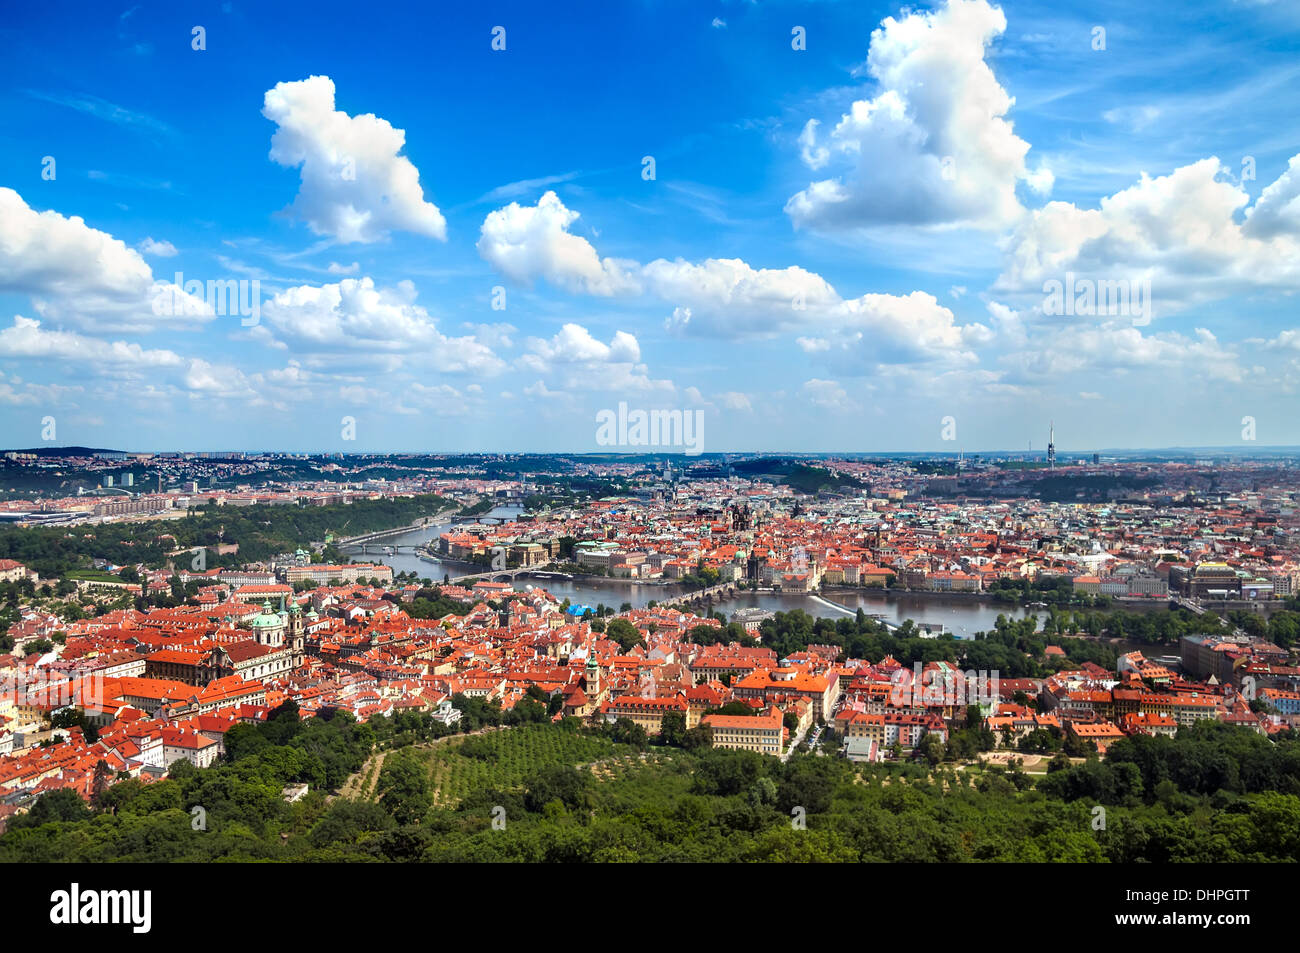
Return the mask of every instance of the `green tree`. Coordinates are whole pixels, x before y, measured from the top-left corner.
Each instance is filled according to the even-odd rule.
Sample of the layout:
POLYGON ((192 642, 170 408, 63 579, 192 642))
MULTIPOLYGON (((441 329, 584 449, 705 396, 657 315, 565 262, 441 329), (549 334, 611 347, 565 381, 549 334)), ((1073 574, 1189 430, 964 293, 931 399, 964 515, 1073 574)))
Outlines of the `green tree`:
POLYGON ((53 822, 73 822, 90 818, 91 812, 82 799, 72 788, 61 788, 41 795, 25 817, 20 815, 10 820, 10 828, 21 825, 34 827, 53 822))
POLYGON ((661 744, 679 747, 682 745, 686 731, 686 720, 685 715, 679 712, 669 712, 662 717, 659 738, 661 744))
POLYGON ((945 751, 945 746, 937 734, 927 733, 921 740, 914 752, 914 756, 927 761, 932 767, 936 766, 944 759, 945 751))
POLYGON ((433 798, 427 771, 412 752, 404 750, 390 755, 384 760, 376 790, 379 796, 378 803, 388 810, 397 822, 402 825, 419 824, 432 806, 433 798))
POLYGON ((623 652, 627 652, 642 641, 641 633, 631 622, 621 618, 616 618, 609 621, 605 630, 605 637, 618 643, 623 652))

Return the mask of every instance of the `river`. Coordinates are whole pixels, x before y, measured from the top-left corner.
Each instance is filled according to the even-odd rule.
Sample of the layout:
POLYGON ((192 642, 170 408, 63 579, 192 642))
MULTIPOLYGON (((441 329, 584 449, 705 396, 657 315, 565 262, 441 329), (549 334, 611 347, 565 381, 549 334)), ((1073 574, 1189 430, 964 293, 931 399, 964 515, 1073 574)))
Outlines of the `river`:
MULTIPOLYGON (((832 603, 878 615, 897 625, 906 620, 944 626, 946 631, 960 638, 972 638, 976 632, 992 630, 999 613, 1017 619, 1027 614, 1026 609, 970 598, 861 590, 833 590, 824 597, 811 593, 746 591, 729 600, 715 604, 715 610, 729 614, 742 607, 756 607, 773 611, 803 610, 811 615, 835 619, 853 614, 837 608, 832 603)), ((561 600, 594 606, 601 603, 618 608, 626 601, 636 607, 686 594, 689 590, 679 584, 646 584, 612 579, 528 580, 525 576, 517 584, 542 586, 561 600)), ((482 567, 452 560, 429 561, 409 552, 383 556, 372 552, 363 556, 359 547, 349 547, 344 550, 352 559, 367 559, 387 564, 396 572, 413 571, 420 577, 439 583, 445 575, 454 576, 482 571, 482 567)), ((379 540, 379 545, 421 545, 435 539, 454 524, 447 522, 379 540)), ((518 505, 502 505, 491 509, 484 517, 514 518, 523 511, 518 505)))

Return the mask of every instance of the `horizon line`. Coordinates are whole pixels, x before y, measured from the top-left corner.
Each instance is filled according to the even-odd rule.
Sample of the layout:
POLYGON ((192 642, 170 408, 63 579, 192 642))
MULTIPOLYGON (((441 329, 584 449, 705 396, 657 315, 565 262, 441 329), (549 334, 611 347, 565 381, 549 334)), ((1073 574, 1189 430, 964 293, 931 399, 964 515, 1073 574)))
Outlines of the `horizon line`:
MULTIPOLYGON (((529 449, 465 450, 401 449, 370 450, 304 449, 160 449, 138 450, 71 445, 67 446, 0 448, 0 454, 48 454, 52 451, 85 451, 92 454, 224 454, 339 457, 371 456, 555 456, 618 457, 660 457, 698 460, 703 457, 734 456, 807 456, 830 457, 857 456, 935 456, 942 457, 977 456, 1036 457, 1046 458, 1046 451, 997 449, 949 450, 800 450, 778 449, 719 450, 688 454, 679 449, 650 447, 624 450, 533 450, 529 449)), ((1226 445, 1143 447, 1108 447, 1083 450, 1056 450, 1058 466, 1070 466, 1070 463, 1059 463, 1060 457, 1086 457, 1096 454, 1179 453, 1216 453, 1243 456, 1264 453, 1292 453, 1300 455, 1300 445, 1281 444, 1244 448, 1226 445)))

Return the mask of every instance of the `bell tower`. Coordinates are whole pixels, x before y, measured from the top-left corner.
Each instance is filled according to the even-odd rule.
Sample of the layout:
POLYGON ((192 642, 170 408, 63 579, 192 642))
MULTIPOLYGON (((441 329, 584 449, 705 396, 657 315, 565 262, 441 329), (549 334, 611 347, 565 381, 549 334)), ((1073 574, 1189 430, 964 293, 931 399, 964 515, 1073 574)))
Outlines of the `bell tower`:
POLYGON ((301 606, 295 602, 290 605, 288 612, 288 622, 286 638, 286 644, 291 650, 295 666, 300 663, 305 651, 305 622, 301 606))

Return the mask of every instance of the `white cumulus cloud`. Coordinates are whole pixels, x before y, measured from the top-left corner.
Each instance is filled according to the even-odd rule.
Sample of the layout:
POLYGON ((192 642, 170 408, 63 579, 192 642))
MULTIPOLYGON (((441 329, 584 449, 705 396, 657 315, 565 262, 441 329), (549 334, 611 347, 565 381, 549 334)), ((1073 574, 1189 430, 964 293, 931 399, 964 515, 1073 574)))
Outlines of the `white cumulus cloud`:
POLYGON ((1300 162, 1298 155, 1276 181, 1265 187, 1252 208, 1248 192, 1232 179, 1229 168, 1212 156, 1154 178, 1144 174, 1135 185, 1100 200, 1098 208, 1083 208, 1068 202, 1051 202, 1025 219, 1009 241, 1006 264, 994 287, 1000 292, 1041 298, 1049 281, 1123 282, 1134 290, 1148 281, 1155 315, 1232 295, 1266 291, 1300 291, 1300 162))
POLYGON ((875 97, 856 101, 822 140, 818 135, 819 120, 809 120, 798 139, 802 158, 811 170, 831 169, 836 175, 815 181, 789 199, 785 210, 796 225, 820 229, 850 229, 886 225, 1003 227, 1024 213, 1015 191, 1021 181, 1037 192, 1050 190, 1053 176, 1043 168, 1032 171, 1025 165, 1029 144, 1017 136, 1006 116, 1014 103, 984 58, 988 46, 1007 29, 1003 10, 982 0, 950 0, 936 10, 886 18, 871 36, 866 69, 879 86, 875 97))
POLYGON ((89 227, 80 216, 67 217, 50 209, 41 213, 31 208, 15 190, 0 187, 0 291, 30 294, 34 310, 44 319, 91 332, 140 332, 156 328, 161 323, 190 324, 211 320, 214 312, 202 299, 187 296, 172 284, 157 280, 139 252, 105 232, 89 227), (153 306, 160 296, 168 298, 171 305, 163 314, 153 306))
POLYGON ((287 289, 266 302, 262 311, 263 323, 259 330, 288 345, 294 352, 336 362, 359 362, 368 356, 400 362, 409 357, 422 362, 435 359, 440 369, 451 372, 497 372, 505 366, 492 350, 474 336, 450 337, 441 333, 425 308, 415 303, 416 291, 411 282, 401 282, 394 288, 378 288, 370 276, 317 286, 305 285, 287 289))
POLYGON ((547 191, 534 206, 521 206, 516 202, 487 214, 477 246, 482 257, 510 279, 530 285, 540 277, 566 290, 604 296, 635 292, 640 289, 628 269, 636 264, 608 258, 602 260, 588 240, 570 232, 569 228, 579 217, 578 213, 567 209, 554 191, 547 191))
POLYGON ((730 338, 799 334, 798 343, 808 353, 838 349, 857 362, 951 360, 970 361, 970 349, 989 340, 992 333, 981 324, 959 325, 951 311, 923 291, 904 295, 868 294, 856 299, 843 299, 824 277, 799 267, 757 268, 742 260, 709 258, 701 262, 657 259, 646 264, 600 257, 592 243, 566 230, 577 217, 550 191, 533 207, 510 206, 487 215, 478 248, 486 259, 511 279, 531 282, 541 278, 572 292, 603 296, 649 294, 675 305, 665 324, 670 332, 730 338))
POLYGON ((617 331, 608 345, 599 341, 583 326, 573 323, 566 323, 558 333, 549 340, 534 338, 529 340, 528 345, 533 354, 545 362, 581 363, 606 362, 635 362, 640 360, 639 344, 634 336, 624 331, 617 331))
POLYGON ((170 242, 165 240, 157 241, 151 237, 147 237, 144 241, 140 243, 139 248, 143 254, 159 257, 174 257, 178 253, 176 247, 170 242))
POLYGON ((373 114, 351 116, 335 108, 335 85, 328 76, 312 76, 305 80, 279 83, 265 94, 263 115, 279 126, 272 138, 270 158, 280 165, 301 168, 301 188, 290 208, 318 235, 327 235, 345 243, 369 243, 383 239, 390 231, 401 230, 446 240, 446 220, 437 206, 425 200, 417 168, 401 152, 405 145, 405 132, 373 114))

